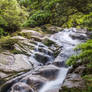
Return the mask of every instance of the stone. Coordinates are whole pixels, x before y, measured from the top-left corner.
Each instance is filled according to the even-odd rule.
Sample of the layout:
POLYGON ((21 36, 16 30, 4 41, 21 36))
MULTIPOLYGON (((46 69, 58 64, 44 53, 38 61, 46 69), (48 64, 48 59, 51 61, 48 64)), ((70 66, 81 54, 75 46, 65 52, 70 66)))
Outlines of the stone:
POLYGON ((34 92, 34 91, 31 87, 24 83, 20 82, 21 83, 16 83, 16 84, 12 86, 14 87, 12 87, 10 92, 34 92))
POLYGON ((35 90, 37 91, 39 89, 43 86, 46 81, 49 81, 47 79, 39 75, 30 75, 26 77, 21 80, 21 82, 24 82, 35 90))
POLYGON ((28 30, 24 29, 19 33, 24 36, 25 36, 25 37, 30 39, 32 37, 30 36, 42 37, 44 36, 40 33, 33 30, 28 30))
POLYGON ((28 57, 22 54, 18 54, 16 55, 9 53, 11 54, 7 54, 7 52, 5 53, 6 52, 0 54, 1 59, 0 57, 0 71, 9 73, 13 72, 11 73, 25 71, 31 69, 32 67, 30 63, 28 61, 28 57))
POLYGON ((44 54, 39 52, 40 53, 36 53, 35 56, 36 60, 41 63, 45 64, 50 60, 50 56, 44 54))
POLYGON ((70 35, 73 39, 86 40, 87 39, 87 35, 86 34, 78 33, 71 33, 70 35))
POLYGON ((49 33, 55 33, 63 30, 63 28, 55 26, 49 24, 45 24, 47 25, 42 26, 43 32, 45 30, 49 33))
POLYGON ((62 86, 63 89, 64 87, 67 88, 85 88, 85 82, 81 77, 79 74, 73 73, 72 74, 68 74, 62 86))
POLYGON ((22 36, 14 36, 10 38, 13 39, 20 40, 24 40, 27 39, 22 36))
POLYGON ((0 73, 0 79, 7 77, 8 77, 8 74, 1 72, 0 73))
POLYGON ((84 65, 80 65, 82 66, 77 67, 74 72, 74 73, 78 73, 78 74, 82 75, 84 71, 86 68, 84 65))
POLYGON ((58 68, 53 65, 48 65, 44 66, 38 70, 35 74, 35 75, 39 75, 51 81, 52 80, 56 79, 57 76, 59 71, 59 68, 58 68))

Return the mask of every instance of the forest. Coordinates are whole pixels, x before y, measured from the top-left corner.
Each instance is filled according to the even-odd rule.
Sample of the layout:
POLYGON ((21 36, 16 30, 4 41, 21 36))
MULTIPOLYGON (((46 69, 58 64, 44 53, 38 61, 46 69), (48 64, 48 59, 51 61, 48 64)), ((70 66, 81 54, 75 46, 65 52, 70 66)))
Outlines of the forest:
MULTIPOLYGON (((48 69, 52 69, 50 70, 45 70, 44 66, 45 68, 50 62, 51 64, 52 65, 56 65, 61 64, 66 70, 67 68, 65 67, 72 67, 69 71, 68 69, 66 76, 63 81, 63 84, 60 86, 59 91, 54 91, 57 92, 92 92, 92 40, 92 0, 0 0, 0 92, 54 92, 53 90, 45 90, 44 86, 41 86, 46 80, 42 78, 43 76, 47 77, 52 81, 55 77, 56 73, 53 75, 54 72, 59 70, 55 66, 55 71, 52 66, 48 68, 48 69), (42 66, 43 70, 38 70, 40 71, 40 75, 42 79, 38 80, 38 75, 36 77, 34 74, 29 78, 30 80, 28 84, 29 85, 30 83, 30 88, 28 89, 27 85, 15 83, 13 82, 5 83, 12 79, 19 76, 23 78, 22 73, 26 73, 31 70, 35 71, 35 65, 36 61, 41 63, 40 64, 36 66, 36 68, 42 66), (55 61, 58 56, 59 56, 61 52, 64 54, 62 59, 63 63, 58 62, 58 63, 54 62, 53 64, 52 61, 55 61), (25 62, 32 61, 30 65, 25 62), (70 80, 66 77, 69 76, 72 78, 70 80), (37 90, 41 88, 39 87, 43 88, 42 91, 37 90), (76 77, 71 76, 75 73, 76 77), (21 58, 25 58, 26 57, 28 58, 25 60, 21 58), (10 85, 9 88, 5 86, 10 85), (28 60, 30 56, 31 58, 32 59, 28 60), (39 84, 35 85, 35 84, 39 82, 39 84), (15 62, 13 66, 13 61, 15 62), (71 52, 70 50, 72 50, 72 54, 71 52), (15 57, 15 59, 12 58, 15 57), (66 31, 68 30, 69 32, 66 31), (41 53, 46 53, 44 54, 41 53), (67 53, 68 55, 65 54, 67 53), (68 58, 66 59, 63 58, 68 58), (69 82, 70 84, 67 83, 69 82), (71 86, 68 85, 73 85, 71 86)), ((61 58, 57 60, 60 62, 61 58)), ((25 76, 24 79, 26 80, 25 76)), ((19 80, 18 77, 17 80, 19 80)), ((57 89, 56 87, 55 90, 57 89)))

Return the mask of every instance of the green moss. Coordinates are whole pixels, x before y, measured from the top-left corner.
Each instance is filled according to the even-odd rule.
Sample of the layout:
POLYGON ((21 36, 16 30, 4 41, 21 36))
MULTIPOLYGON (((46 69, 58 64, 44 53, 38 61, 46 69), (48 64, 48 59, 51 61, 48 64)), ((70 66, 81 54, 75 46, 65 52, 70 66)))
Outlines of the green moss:
POLYGON ((8 37, 2 37, 0 40, 0 47, 3 49, 10 50, 14 49, 14 44, 18 42, 17 41, 16 39, 11 39, 10 36, 6 36, 8 37))
POLYGON ((48 39, 44 39, 43 42, 45 45, 50 46, 53 44, 55 44, 52 40, 48 39))
POLYGON ((25 52, 14 49, 11 51, 13 54, 25 54, 25 52))

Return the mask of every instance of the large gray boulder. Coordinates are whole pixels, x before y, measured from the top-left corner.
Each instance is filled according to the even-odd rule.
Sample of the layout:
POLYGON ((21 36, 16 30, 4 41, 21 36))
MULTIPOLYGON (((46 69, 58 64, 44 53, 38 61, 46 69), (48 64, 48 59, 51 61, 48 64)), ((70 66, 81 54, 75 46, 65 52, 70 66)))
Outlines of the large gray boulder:
POLYGON ((0 53, 0 71, 9 73, 13 72, 11 73, 18 72, 28 70, 32 68, 31 64, 27 61, 29 61, 27 56, 26 56, 22 54, 17 54, 15 55, 10 53, 4 52, 5 53, 0 53))

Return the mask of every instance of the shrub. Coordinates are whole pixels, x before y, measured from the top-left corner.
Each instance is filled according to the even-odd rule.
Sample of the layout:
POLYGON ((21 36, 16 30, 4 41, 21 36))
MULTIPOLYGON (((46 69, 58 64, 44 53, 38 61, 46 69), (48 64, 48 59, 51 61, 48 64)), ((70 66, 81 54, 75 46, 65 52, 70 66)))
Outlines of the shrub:
POLYGON ((24 22, 24 26, 28 26, 33 27, 38 26, 43 24, 48 23, 49 19, 51 15, 49 11, 43 11, 41 10, 40 12, 40 10, 36 12, 31 16, 30 16, 29 20, 25 23, 24 22))
POLYGON ((4 31, 1 27, 0 29, 0 38, 3 34, 4 36, 4 31))
POLYGON ((6 31, 10 33, 16 31, 19 27, 20 29, 21 24, 25 21, 23 20, 26 20, 27 14, 24 9, 25 8, 21 8, 17 2, 17 0, 1 0, 0 3, 0 28, 2 28, 6 33, 6 31))
POLYGON ((87 62, 88 64, 86 65, 90 66, 88 65, 92 63, 92 40, 88 40, 87 42, 80 45, 76 47, 76 50, 79 50, 80 48, 81 52, 81 53, 75 56, 70 57, 67 61, 66 64, 71 65, 75 65, 79 59, 82 63, 87 62))
POLYGON ((90 14, 85 15, 83 22, 84 27, 85 27, 90 31, 91 30, 92 32, 92 12, 90 12, 90 14))

